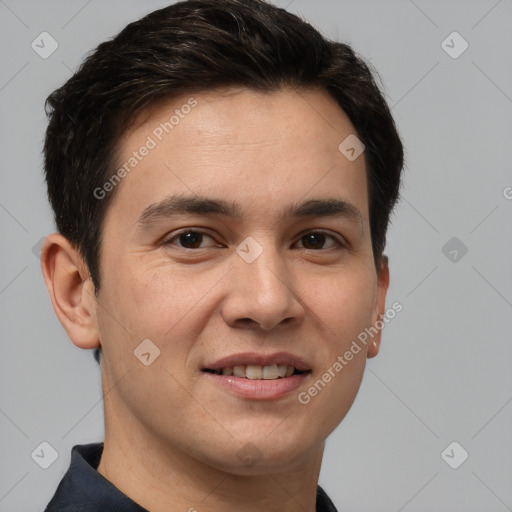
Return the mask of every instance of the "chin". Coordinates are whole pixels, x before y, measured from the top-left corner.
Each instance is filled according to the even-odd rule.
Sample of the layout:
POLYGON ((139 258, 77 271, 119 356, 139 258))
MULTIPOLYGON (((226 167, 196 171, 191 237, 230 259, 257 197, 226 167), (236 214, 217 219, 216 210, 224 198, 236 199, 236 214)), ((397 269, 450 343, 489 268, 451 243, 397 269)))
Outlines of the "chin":
POLYGON ((312 443, 310 438, 300 438, 284 434, 276 436, 272 434, 262 438, 262 433, 268 430, 261 430, 252 436, 247 434, 242 437, 234 436, 232 442, 225 446, 220 457, 218 451, 211 453, 208 449, 203 454, 203 458, 207 464, 227 473, 243 476, 270 473, 278 473, 288 471, 304 462, 316 453, 315 448, 322 450, 323 442, 312 443))

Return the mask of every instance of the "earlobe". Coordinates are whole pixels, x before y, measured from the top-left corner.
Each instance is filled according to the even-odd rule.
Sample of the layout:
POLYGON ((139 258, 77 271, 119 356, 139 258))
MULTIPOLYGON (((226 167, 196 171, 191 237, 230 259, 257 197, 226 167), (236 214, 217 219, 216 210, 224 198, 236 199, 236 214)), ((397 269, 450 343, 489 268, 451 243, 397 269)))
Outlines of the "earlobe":
POLYGON ((98 347, 100 343, 96 323, 96 299, 94 295, 94 286, 86 265, 78 250, 64 237, 58 233, 53 233, 45 239, 41 252, 41 267, 44 277, 56 315, 73 343, 80 348, 91 349, 98 347))
POLYGON ((385 314, 385 302, 390 279, 389 274, 388 258, 386 255, 382 255, 381 261, 377 273, 377 294, 373 317, 373 321, 372 326, 378 331, 372 338, 368 345, 367 357, 370 358, 374 357, 378 354, 380 346, 382 330, 383 324, 384 326, 383 318, 385 314))

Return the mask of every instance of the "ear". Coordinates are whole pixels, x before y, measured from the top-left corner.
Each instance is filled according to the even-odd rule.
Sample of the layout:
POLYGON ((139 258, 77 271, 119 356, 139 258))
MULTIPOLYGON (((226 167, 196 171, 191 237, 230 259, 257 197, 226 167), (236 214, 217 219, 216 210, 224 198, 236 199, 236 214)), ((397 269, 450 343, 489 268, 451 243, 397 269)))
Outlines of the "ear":
POLYGON ((96 300, 94 286, 87 266, 77 249, 64 237, 58 233, 54 233, 46 237, 41 250, 41 267, 55 313, 71 340, 77 347, 85 349, 93 349, 100 345, 96 321, 96 300))
MULTIPOLYGON (((374 310, 372 317, 372 326, 379 326, 381 323, 385 313, 385 301, 390 279, 389 274, 388 257, 383 254, 377 270, 377 295, 374 310)), ((378 354, 380 346, 382 329, 380 328, 376 334, 369 340, 368 346, 367 357, 370 358, 374 357, 378 354)))

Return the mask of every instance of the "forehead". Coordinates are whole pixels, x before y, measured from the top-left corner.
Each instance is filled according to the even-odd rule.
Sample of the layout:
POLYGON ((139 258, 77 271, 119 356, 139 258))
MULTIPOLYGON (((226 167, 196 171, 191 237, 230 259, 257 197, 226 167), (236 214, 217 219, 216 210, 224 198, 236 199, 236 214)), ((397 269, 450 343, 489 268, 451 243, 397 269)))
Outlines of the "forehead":
POLYGON ((117 154, 117 169, 124 168, 125 172, 114 202, 124 203, 140 213, 150 204, 171 194, 194 194, 238 202, 245 208, 280 205, 313 196, 331 196, 335 193, 348 201, 357 203, 363 214, 367 209, 367 187, 364 154, 351 162, 339 149, 340 144, 350 136, 355 136, 355 130, 348 117, 331 97, 325 91, 295 90, 282 90, 270 93, 262 93, 245 89, 228 89, 182 95, 166 102, 162 102, 146 111, 120 141, 117 154))

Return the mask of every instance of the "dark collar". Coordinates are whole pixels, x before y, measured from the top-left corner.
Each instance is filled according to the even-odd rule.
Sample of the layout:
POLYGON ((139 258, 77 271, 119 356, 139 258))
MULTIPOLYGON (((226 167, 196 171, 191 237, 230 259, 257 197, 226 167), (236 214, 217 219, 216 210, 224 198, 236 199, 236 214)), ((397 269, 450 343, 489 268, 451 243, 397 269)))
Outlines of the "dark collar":
MULTIPOLYGON (((99 473, 97 471, 103 449, 103 442, 84 445, 75 445, 72 450, 70 466, 60 483, 52 499, 44 512, 149 512, 130 499, 99 473)), ((333 504, 322 488, 318 485, 316 512, 337 512, 333 504)))

